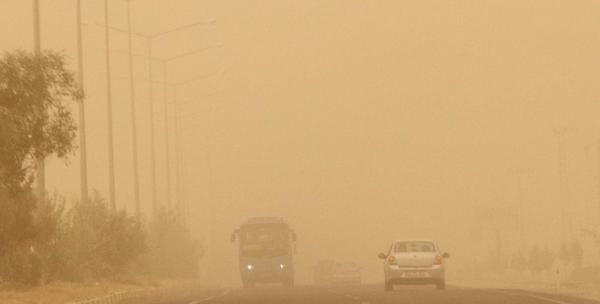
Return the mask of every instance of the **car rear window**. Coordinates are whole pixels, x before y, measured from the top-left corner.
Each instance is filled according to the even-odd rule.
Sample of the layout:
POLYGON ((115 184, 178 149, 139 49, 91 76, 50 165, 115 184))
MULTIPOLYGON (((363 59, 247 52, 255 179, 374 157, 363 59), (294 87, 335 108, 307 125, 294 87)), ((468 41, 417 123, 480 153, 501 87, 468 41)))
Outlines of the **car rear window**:
POLYGON ((394 252, 435 252, 435 246, 432 242, 420 241, 402 241, 404 242, 399 242, 394 245, 394 252))

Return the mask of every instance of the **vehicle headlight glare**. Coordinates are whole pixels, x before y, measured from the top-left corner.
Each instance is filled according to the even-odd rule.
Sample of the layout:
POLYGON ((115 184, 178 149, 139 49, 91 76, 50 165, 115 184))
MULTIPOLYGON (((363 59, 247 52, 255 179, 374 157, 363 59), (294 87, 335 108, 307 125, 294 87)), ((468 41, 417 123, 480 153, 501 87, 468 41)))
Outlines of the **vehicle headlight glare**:
POLYGON ((278 265, 280 266, 280 269, 284 269, 285 267, 285 265, 283 264, 278 265))
POLYGON ((250 270, 254 269, 253 268, 253 265, 247 265, 247 269, 250 270))

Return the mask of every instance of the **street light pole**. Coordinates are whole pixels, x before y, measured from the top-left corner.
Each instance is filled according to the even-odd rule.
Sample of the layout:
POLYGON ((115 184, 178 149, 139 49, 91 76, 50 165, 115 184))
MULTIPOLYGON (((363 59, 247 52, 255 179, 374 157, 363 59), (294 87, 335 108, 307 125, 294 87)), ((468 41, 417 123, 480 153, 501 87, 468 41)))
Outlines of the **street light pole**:
MULTIPOLYGON (((597 142, 596 150, 597 164, 597 181, 598 185, 597 185, 599 193, 600 193, 600 138, 597 142)), ((599 194, 598 209, 598 213, 600 219, 600 196, 599 194)))
POLYGON ((108 0, 104 0, 105 12, 104 18, 105 20, 105 44, 106 52, 105 56, 106 60, 106 77, 107 111, 108 142, 108 165, 109 187, 109 200, 110 206, 113 211, 116 211, 115 183, 114 162, 114 148, 113 133, 112 110, 112 90, 111 69, 110 46, 110 39, 109 16, 108 18, 109 11, 108 0))
MULTIPOLYGON (((162 60, 163 68, 164 113, 165 129, 166 164, 167 186, 167 206, 169 211, 171 208, 171 167, 169 125, 170 122, 168 114, 168 97, 167 64, 172 61, 187 56, 199 53, 204 51, 207 49, 202 49, 189 53, 162 60)), ((176 165, 175 169, 176 185, 175 189, 176 193, 176 207, 180 213, 183 209, 182 205, 183 201, 182 179, 181 172, 181 153, 179 133, 179 128, 177 104, 177 86, 190 82, 190 80, 178 83, 175 83, 173 87, 174 94, 173 95, 173 110, 175 114, 174 118, 175 132, 175 149, 176 165)))
POLYGON ((40 24, 40 13, 39 0, 33 0, 33 4, 34 28, 33 26, 34 32, 34 51, 36 55, 40 55, 41 51, 40 24))
MULTIPOLYGON (((206 22, 198 22, 151 35, 142 35, 142 37, 146 38, 148 47, 149 92, 151 135, 151 152, 152 169, 151 176, 152 182, 153 212, 156 212, 157 207, 156 194, 156 174, 155 144, 154 119, 153 106, 154 102, 153 93, 153 66, 152 62, 154 58, 152 53, 153 39, 179 31, 202 25, 211 24, 215 24, 214 20, 206 22)), ((168 129, 169 124, 167 98, 167 77, 166 66, 169 60, 162 60, 163 66, 163 80, 164 108, 166 155, 167 199, 166 197, 167 210, 169 210, 171 206, 171 187, 170 174, 171 170, 170 165, 169 136, 168 129)))
MULTIPOLYGON (((208 77, 205 75, 201 75, 201 76, 174 84, 173 87, 174 92, 173 95, 173 108, 174 116, 173 116, 175 128, 175 140, 176 170, 176 175, 177 206, 180 217, 181 215, 187 222, 187 208, 188 208, 185 195, 185 182, 183 176, 183 150, 181 146, 181 134, 179 106, 179 101, 177 92, 179 87, 202 78, 208 77)), ((181 57, 178 56, 173 58, 176 59, 181 57)))
POLYGON ((168 106, 168 102, 167 71, 167 61, 162 61, 163 65, 163 86, 164 116, 164 124, 165 122, 164 130, 165 134, 166 162, 167 201, 167 210, 170 211, 171 207, 171 169, 170 165, 169 130, 168 106))
MULTIPOLYGON (((595 175, 594 173, 595 178, 593 183, 595 183, 594 190, 597 191, 597 202, 596 200, 597 207, 597 211, 598 219, 600 219, 600 139, 597 139, 595 143, 585 145, 584 148, 585 153, 591 153, 593 161, 595 164, 595 175)), ((593 219, 597 222, 600 222, 599 220, 593 219)))
POLYGON ((553 130, 557 141, 557 165, 559 181, 560 198, 559 200, 561 216, 560 218, 561 222, 561 239, 564 244, 572 238, 572 229, 571 214, 569 210, 566 206, 567 202, 570 197, 570 191, 566 169, 565 156, 565 144, 564 139, 565 133, 565 129, 560 128, 553 130))
MULTIPOLYGON (((153 65, 152 61, 156 59, 163 63, 163 77, 165 84, 163 88, 165 115, 167 114, 168 106, 167 107, 166 66, 168 61, 193 54, 198 52, 198 51, 182 55, 167 59, 162 59, 154 58, 152 54, 153 39, 179 31, 202 25, 213 25, 217 22, 215 20, 203 21, 181 26, 170 30, 150 35, 145 35, 138 33, 132 33, 131 28, 127 30, 109 26, 107 19, 105 25, 93 24, 85 24, 90 25, 104 27, 107 38, 109 30, 113 30, 126 33, 130 37, 134 35, 147 39, 148 50, 147 51, 148 55, 149 91, 150 115, 151 150, 152 172, 151 170, 152 190, 153 213, 155 213, 158 207, 156 191, 156 158, 154 112, 154 94, 153 89, 154 79, 153 65)), ((165 116, 165 139, 167 144, 167 202, 167 206, 170 207, 171 188, 170 183, 170 157, 168 147, 169 140, 168 127, 169 124, 168 117, 165 116)), ((107 58, 109 58, 109 54, 108 37, 107 40, 107 58)), ((130 46, 129 56, 130 54, 130 63, 133 56, 130 46)), ((128 10, 128 18, 130 10, 129 0, 127 0, 128 10)), ((110 71, 110 65, 107 59, 107 70, 110 71)), ((114 203, 114 190, 112 190, 112 200, 114 203)), ((111 184, 114 185, 114 174, 110 174, 113 176, 111 184)), ((137 151, 137 145, 134 145, 134 146, 137 151)), ((108 133, 112 134, 112 131, 108 133)))
POLYGON ((176 166, 176 170, 177 200, 177 209, 180 215, 185 215, 184 209, 185 211, 182 189, 181 163, 181 157, 180 134, 179 119, 177 95, 177 87, 174 87, 173 106, 174 117, 175 131, 175 146, 176 166))
POLYGON ((131 0, 127 0, 127 16, 128 38, 129 62, 130 93, 131 113, 132 142, 133 174, 135 211, 138 218, 141 218, 141 209, 139 197, 139 185, 138 162, 137 139, 136 116, 135 93, 133 62, 132 37, 131 20, 131 0))
POLYGON ((88 198, 87 166, 86 128, 85 119, 84 97, 83 52, 81 10, 81 0, 77 0, 77 36, 78 56, 79 84, 81 93, 78 97, 79 107, 79 120, 80 154, 80 186, 81 188, 80 193, 81 197, 80 199, 82 203, 87 202, 88 198))
MULTIPOLYGON (((40 15, 40 11, 39 0, 33 0, 33 18, 34 23, 33 27, 34 33, 34 53, 37 57, 41 56, 41 42, 40 15)), ((36 188, 38 198, 44 197, 46 192, 45 183, 45 162, 43 158, 37 160, 36 169, 36 188)))
POLYGON ((148 62, 149 84, 149 96, 150 118, 150 143, 151 147, 150 151, 151 165, 152 199, 152 210, 154 215, 156 215, 157 208, 156 189, 156 170, 155 147, 154 120, 154 111, 153 88, 153 80, 152 57, 152 39, 148 37, 148 62))

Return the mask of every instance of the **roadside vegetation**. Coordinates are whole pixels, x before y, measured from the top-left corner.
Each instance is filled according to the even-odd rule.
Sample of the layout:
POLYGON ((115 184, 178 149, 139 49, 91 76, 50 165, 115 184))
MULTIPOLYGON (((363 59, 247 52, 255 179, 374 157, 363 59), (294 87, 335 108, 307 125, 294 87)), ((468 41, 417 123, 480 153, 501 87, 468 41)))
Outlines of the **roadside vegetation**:
POLYGON ((535 243, 517 248, 506 249, 500 245, 501 241, 497 239, 497 245, 479 260, 471 261, 468 266, 460 265, 460 275, 457 275, 460 280, 470 280, 491 281, 502 283, 545 285, 556 286, 559 282, 561 286, 570 286, 599 285, 600 281, 598 266, 584 264, 585 251, 579 239, 575 239, 570 242, 564 242, 560 246, 555 247, 544 244, 535 243))
POLYGON ((67 202, 59 196, 34 196, 33 186, 36 160, 51 156, 66 159, 77 149, 74 143, 77 127, 70 109, 83 93, 78 86, 63 54, 52 51, 44 51, 39 57, 24 51, 14 51, 0 56, 0 286, 38 286, 54 281, 88 282, 100 280, 133 281, 138 277, 143 276, 161 279, 193 278, 196 274, 201 251, 199 245, 190 236, 185 225, 173 214, 162 212, 149 221, 145 222, 123 211, 112 211, 98 193, 84 202, 67 202))

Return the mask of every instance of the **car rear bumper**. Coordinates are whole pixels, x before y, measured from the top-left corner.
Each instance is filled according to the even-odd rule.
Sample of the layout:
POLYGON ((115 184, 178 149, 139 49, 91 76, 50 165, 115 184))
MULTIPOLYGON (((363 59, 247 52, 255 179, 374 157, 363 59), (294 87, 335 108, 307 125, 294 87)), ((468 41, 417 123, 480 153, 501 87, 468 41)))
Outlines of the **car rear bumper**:
POLYGON ((385 280, 394 284, 432 284, 440 282, 445 280, 445 272, 444 268, 437 266, 429 268, 417 268, 387 267, 384 270, 385 276, 385 280))

